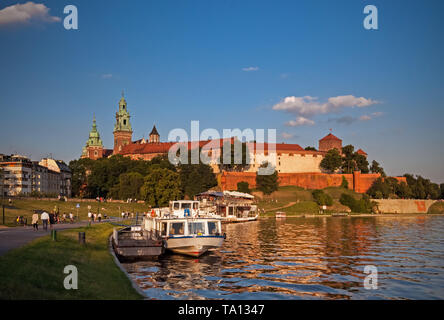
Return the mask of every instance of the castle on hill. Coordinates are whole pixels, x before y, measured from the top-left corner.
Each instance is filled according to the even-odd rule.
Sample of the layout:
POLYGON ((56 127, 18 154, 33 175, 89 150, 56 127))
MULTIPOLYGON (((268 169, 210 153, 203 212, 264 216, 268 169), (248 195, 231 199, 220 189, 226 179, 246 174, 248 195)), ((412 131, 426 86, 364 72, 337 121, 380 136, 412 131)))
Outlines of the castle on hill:
MULTIPOLYGON (((159 134, 154 124, 147 140, 143 138, 138 140, 133 141, 133 133, 130 121, 130 114, 127 107, 127 103, 122 92, 115 118, 116 119, 113 132, 114 136, 114 145, 113 149, 105 149, 97 129, 96 121, 94 116, 91 131, 82 152, 81 158, 89 158, 94 160, 118 154, 137 160, 150 160, 157 156, 167 154, 170 149, 177 142, 161 142, 159 134)), ((339 152, 342 152, 342 140, 330 133, 328 135, 319 140, 319 145, 318 150, 306 150, 297 144, 275 143, 275 154, 269 154, 268 143, 263 143, 258 149, 258 144, 254 142, 247 142, 248 148, 252 162, 245 172, 256 172, 260 166, 265 161, 270 161, 279 173, 321 173, 320 164, 326 153, 335 147, 339 152)), ((216 158, 213 153, 211 165, 215 173, 219 173, 219 168, 215 163, 216 158)), ((221 148, 225 139, 219 139, 218 141, 212 140, 212 145, 219 145, 221 148)), ((205 146, 210 141, 198 141, 199 148, 205 146)), ((367 155, 361 148, 357 152, 367 157, 367 155)), ((211 150, 207 155, 211 157, 211 150)), ((233 143, 233 139, 228 139, 233 143)), ((187 146, 190 147, 191 143, 187 146)))

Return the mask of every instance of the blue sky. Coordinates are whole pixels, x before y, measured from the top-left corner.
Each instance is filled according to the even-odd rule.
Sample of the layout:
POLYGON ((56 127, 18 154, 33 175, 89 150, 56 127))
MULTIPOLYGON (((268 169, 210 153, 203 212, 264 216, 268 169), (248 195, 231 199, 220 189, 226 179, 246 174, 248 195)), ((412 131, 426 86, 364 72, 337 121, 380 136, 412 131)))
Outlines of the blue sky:
POLYGON ((147 137, 154 123, 164 141, 172 128, 185 128, 189 133, 191 120, 200 120, 200 128, 254 128, 277 128, 279 141, 317 147, 317 141, 328 133, 330 128, 343 142, 365 150, 371 160, 376 159, 390 175, 400 175, 406 172, 420 174, 437 182, 444 182, 443 114, 444 82, 442 1, 344 1, 207 1, 37 1, 49 8, 46 17, 38 16, 27 21, 1 24, 1 9, 26 1, 1 1, 0 6, 0 103, 2 115, 0 119, 0 153, 18 153, 30 156, 36 160, 49 154, 66 161, 78 158, 85 143, 95 114, 99 131, 106 147, 112 148, 113 140, 112 131, 121 91, 125 90, 135 138, 147 137), (314 97, 308 107, 326 107, 329 98, 346 96, 363 97, 368 103, 361 107, 326 108, 323 112, 302 112, 299 105, 291 105, 286 109, 275 108, 287 97, 308 97, 314 97), (69 4, 77 5, 79 13, 79 30, 63 29, 63 7, 69 4), (370 31, 363 28, 363 9, 368 3, 378 7, 379 30, 370 31), (304 123, 296 121, 300 117, 309 120, 304 123))

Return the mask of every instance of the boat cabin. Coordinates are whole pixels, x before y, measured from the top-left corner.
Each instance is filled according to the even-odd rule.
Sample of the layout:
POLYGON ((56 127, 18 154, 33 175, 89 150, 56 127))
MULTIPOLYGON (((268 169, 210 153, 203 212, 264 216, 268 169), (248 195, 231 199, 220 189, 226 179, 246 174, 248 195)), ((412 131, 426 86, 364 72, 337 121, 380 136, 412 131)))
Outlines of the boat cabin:
POLYGON ((145 230, 150 231, 163 238, 168 237, 181 237, 204 236, 221 236, 221 224, 220 220, 203 218, 197 219, 168 219, 157 218, 153 219, 145 219, 145 230))
POLYGON ((176 201, 170 201, 170 212, 172 212, 174 216, 179 217, 194 217, 198 215, 199 213, 199 201, 189 200, 178 200, 176 201))

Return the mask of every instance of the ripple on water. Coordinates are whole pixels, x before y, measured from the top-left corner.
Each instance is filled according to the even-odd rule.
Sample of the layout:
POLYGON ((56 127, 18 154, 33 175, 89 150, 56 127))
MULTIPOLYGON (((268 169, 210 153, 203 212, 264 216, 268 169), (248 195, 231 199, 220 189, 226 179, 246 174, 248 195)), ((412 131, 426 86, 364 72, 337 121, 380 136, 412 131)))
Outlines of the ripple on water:
POLYGON ((394 217, 375 218, 319 219, 287 219, 283 224, 271 219, 242 224, 224 225, 227 238, 222 248, 196 259, 177 255, 166 255, 158 260, 122 264, 149 298, 156 299, 444 299, 444 253, 443 242, 444 217, 432 217, 426 216, 422 219, 394 217), (363 286, 365 265, 375 265, 378 269, 378 290, 366 290, 363 286))

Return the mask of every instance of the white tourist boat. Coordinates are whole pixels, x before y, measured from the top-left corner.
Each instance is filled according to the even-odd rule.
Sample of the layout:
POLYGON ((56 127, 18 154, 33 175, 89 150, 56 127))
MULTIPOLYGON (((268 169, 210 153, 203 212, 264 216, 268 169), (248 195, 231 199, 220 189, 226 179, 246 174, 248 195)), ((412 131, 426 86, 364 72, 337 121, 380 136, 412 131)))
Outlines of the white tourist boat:
POLYGON ((226 235, 222 235, 221 224, 221 218, 209 216, 199 209, 199 201, 179 200, 181 201, 172 201, 169 208, 153 209, 149 216, 144 218, 143 225, 144 229, 156 238, 160 238, 166 240, 166 249, 171 251, 177 253, 198 257, 209 250, 221 247, 226 235))
POLYGON ((221 192, 210 191, 199 194, 196 198, 201 201, 200 207, 205 208, 205 212, 221 218, 223 223, 247 222, 257 220, 259 215, 257 205, 253 203, 254 199, 252 195, 235 191, 227 191, 221 192))

